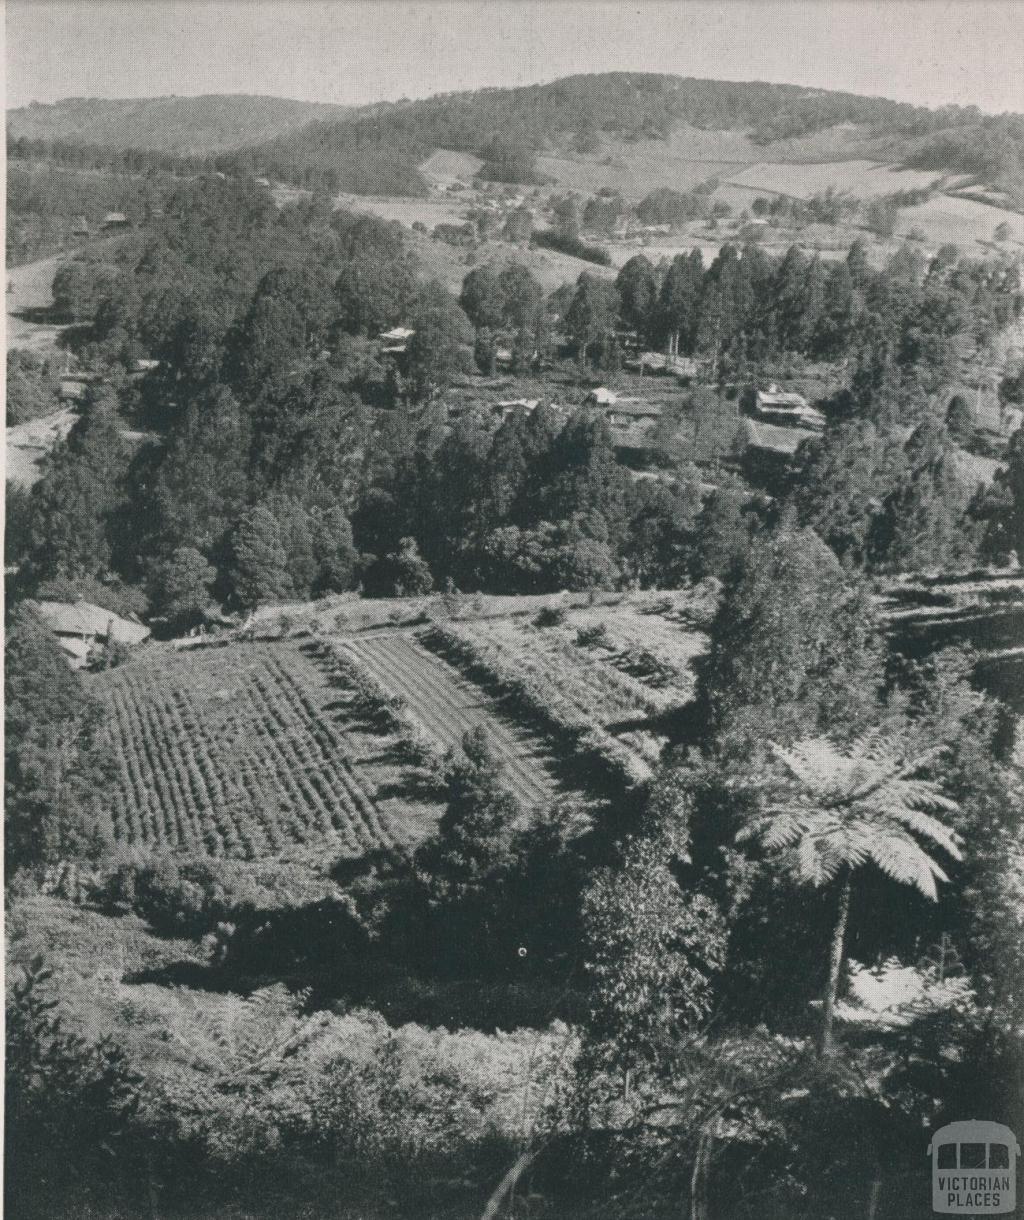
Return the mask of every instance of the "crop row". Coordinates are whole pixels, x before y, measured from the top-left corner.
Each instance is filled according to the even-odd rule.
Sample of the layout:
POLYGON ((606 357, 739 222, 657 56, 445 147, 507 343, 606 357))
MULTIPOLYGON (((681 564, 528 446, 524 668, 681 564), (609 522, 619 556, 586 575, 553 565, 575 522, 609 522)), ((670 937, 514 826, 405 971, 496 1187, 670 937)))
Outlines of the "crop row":
POLYGON ((495 648, 531 674, 546 674, 568 700, 593 721, 604 723, 632 715, 656 715, 665 710, 667 698, 642 682, 595 657, 581 652, 578 645, 563 636, 560 628, 535 628, 508 620, 491 620, 457 625, 456 630, 466 638, 474 638, 495 648))
POLYGON ((453 663, 486 688, 494 689, 511 702, 516 711, 584 759, 600 764, 604 771, 627 789, 646 783, 661 751, 658 739, 648 732, 630 732, 617 737, 606 730, 603 721, 595 717, 593 699, 582 702, 585 684, 574 681, 566 666, 554 667, 550 658, 536 659, 477 637, 463 626, 436 626, 420 637, 424 644, 453 663))
POLYGON ((404 635, 398 633, 353 641, 343 650, 354 658, 368 681, 378 690, 401 699, 403 715, 419 726, 442 751, 457 748, 467 730, 483 726, 504 773, 504 782, 525 807, 543 805, 554 799, 554 783, 542 754, 541 742, 510 726, 479 690, 469 687, 457 672, 404 635))

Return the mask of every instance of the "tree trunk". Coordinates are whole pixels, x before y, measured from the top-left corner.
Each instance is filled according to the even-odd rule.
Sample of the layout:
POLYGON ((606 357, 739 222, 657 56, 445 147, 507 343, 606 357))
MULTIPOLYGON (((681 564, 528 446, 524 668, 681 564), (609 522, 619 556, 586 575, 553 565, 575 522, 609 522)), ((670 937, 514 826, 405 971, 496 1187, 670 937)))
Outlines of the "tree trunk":
POLYGON ((833 1027, 835 1006, 839 981, 844 955, 844 944, 849 910, 850 892, 850 874, 848 870, 843 874, 840 886, 836 919, 832 935, 828 975, 823 1000, 822 1021, 819 1044, 819 1057, 824 1058, 833 1054, 833 1027))
POLYGON ((869 1195, 866 1220, 876 1220, 882 1187, 882 1181, 876 1170, 876 1175, 872 1182, 869 1195))
POLYGON ((532 1145, 523 1151, 504 1176, 490 1198, 480 1220, 496 1220, 505 1200, 514 1190, 521 1176, 541 1151, 541 1145, 532 1145))
POLYGON ((690 1220, 709 1220, 708 1202, 708 1171, 710 1159, 711 1137, 707 1130, 702 1130, 699 1136, 690 1185, 690 1220))

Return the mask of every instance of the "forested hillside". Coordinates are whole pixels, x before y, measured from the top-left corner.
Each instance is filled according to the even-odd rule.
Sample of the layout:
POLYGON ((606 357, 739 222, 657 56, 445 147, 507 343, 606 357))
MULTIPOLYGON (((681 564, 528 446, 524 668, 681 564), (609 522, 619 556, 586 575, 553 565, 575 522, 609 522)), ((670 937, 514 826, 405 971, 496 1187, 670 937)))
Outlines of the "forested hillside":
POLYGON ((422 101, 393 105, 345 124, 321 120, 296 133, 245 150, 220 162, 224 168, 264 167, 277 177, 303 185, 379 193, 418 193, 424 189, 415 167, 437 147, 476 153, 485 160, 484 177, 529 183, 534 178, 533 153, 566 146, 581 152, 596 151, 605 136, 636 140, 663 139, 680 123, 711 130, 750 130, 758 143, 799 138, 842 125, 854 125, 862 137, 876 138, 886 160, 898 161, 912 155, 924 158, 920 163, 934 165, 944 158, 943 168, 984 174, 989 181, 1019 178, 1024 140, 1018 117, 983 117, 973 108, 945 107, 938 111, 882 99, 786 85, 723 82, 649 74, 613 73, 567 78, 552 84, 439 96, 422 101), (988 155, 978 160, 979 135, 988 155), (956 136, 961 127, 973 133, 966 139, 956 136), (945 141, 936 135, 953 132, 945 141))
POLYGON ((37 103, 8 111, 6 117, 9 138, 91 144, 123 149, 134 148, 186 155, 219 152, 288 133, 315 119, 339 118, 347 107, 253 95, 207 95, 195 97, 169 97, 118 99, 94 98, 69 98, 50 104, 37 103))

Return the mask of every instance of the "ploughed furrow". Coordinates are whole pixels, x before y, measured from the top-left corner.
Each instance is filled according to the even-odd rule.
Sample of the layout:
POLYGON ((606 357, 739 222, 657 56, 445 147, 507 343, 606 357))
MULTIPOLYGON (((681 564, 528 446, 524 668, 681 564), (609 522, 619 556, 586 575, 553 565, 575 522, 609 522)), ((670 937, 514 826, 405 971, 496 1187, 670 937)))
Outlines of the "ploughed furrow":
POLYGON ((538 806, 553 800, 557 786, 539 738, 512 724, 503 716, 494 699, 462 678, 448 663, 429 654, 405 635, 398 633, 345 641, 345 645, 381 685, 405 699, 411 712, 440 746, 446 749, 460 746, 464 733, 481 725, 485 728, 494 751, 503 766, 507 785, 525 806, 538 806))
POLYGON ((356 762, 349 742, 325 708, 336 697, 320 668, 291 643, 190 651, 156 650, 95 680, 95 690, 107 707, 106 732, 117 765, 108 800, 118 841, 252 859, 311 844, 351 854, 394 843, 398 827, 378 806, 373 783, 356 762))

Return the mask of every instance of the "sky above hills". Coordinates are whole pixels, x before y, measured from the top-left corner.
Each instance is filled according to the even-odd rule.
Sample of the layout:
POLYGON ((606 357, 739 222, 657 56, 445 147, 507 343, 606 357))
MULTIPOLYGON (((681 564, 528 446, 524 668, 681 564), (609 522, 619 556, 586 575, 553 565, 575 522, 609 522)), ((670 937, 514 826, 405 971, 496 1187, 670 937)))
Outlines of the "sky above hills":
POLYGON ((120 97, 244 92, 352 104, 491 86, 533 83, 584 71, 643 70, 722 79, 785 82, 891 97, 920 104, 973 103, 987 111, 1024 110, 1024 0, 616 0, 194 0, 6 0, 7 107, 71 96, 120 97))

